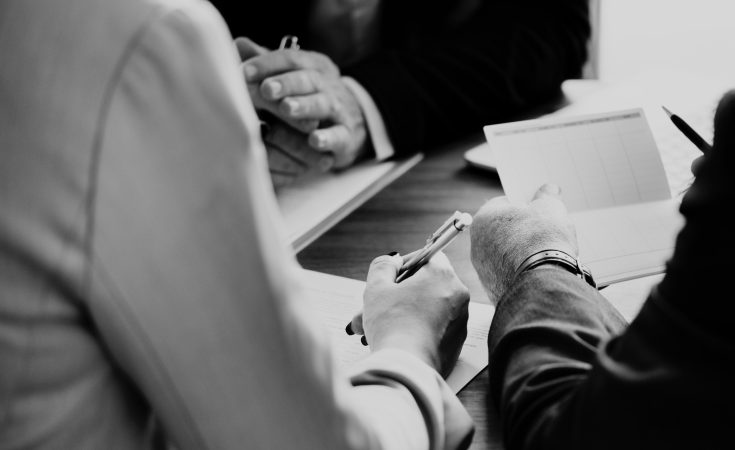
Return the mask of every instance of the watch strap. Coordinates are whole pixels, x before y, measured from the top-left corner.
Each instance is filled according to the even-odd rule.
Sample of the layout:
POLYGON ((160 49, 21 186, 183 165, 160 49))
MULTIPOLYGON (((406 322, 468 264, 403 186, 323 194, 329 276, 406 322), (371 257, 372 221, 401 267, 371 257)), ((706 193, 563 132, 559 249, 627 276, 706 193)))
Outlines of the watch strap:
POLYGON ((597 288, 595 281, 590 270, 583 265, 578 258, 572 256, 564 251, 558 250, 546 249, 535 253, 526 258, 520 265, 516 271, 513 278, 514 281, 523 273, 545 264, 552 264, 557 265, 563 268, 582 279, 593 287, 597 288))

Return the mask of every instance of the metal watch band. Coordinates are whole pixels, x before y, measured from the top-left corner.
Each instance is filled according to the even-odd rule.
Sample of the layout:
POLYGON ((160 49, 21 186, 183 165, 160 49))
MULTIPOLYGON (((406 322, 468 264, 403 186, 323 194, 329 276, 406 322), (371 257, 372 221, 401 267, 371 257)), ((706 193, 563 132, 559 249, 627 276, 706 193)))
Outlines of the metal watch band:
POLYGON ((590 271, 581 263, 579 259, 572 256, 565 252, 558 250, 543 250, 531 255, 523 261, 514 274, 514 281, 522 273, 528 271, 545 264, 554 264, 563 267, 571 273, 577 276, 595 288, 597 287, 592 275, 590 271))

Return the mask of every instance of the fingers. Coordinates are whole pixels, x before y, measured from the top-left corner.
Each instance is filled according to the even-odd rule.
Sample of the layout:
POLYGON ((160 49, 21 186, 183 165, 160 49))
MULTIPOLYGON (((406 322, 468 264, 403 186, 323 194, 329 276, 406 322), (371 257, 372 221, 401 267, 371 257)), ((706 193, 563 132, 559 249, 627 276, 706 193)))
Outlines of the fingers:
POLYGON ((268 49, 257 44, 253 41, 248 38, 244 37, 239 37, 235 39, 235 44, 240 57, 241 61, 245 61, 256 56, 264 55, 270 51, 268 49))
POLYGON ((315 93, 320 89, 321 83, 321 75, 312 70, 295 70, 267 78, 260 84, 261 95, 268 100, 275 101, 291 96, 304 95, 315 93))
POLYGON ((270 126, 264 138, 268 151, 268 161, 271 172, 285 177, 296 177, 304 175, 310 172, 325 172, 331 169, 335 164, 334 155, 317 151, 309 146, 305 135, 297 132, 282 124, 276 124, 270 126))
POLYGON ((347 335, 352 335, 356 334, 359 335, 364 335, 365 333, 363 325, 363 318, 362 311, 354 316, 351 322, 347 325, 346 330, 347 335))
POLYGON ((315 120, 320 120, 332 118, 334 109, 329 97, 325 93, 321 92, 308 95, 293 97, 288 97, 282 100, 279 105, 279 111, 281 116, 296 120, 300 119, 315 120))
POLYGON ((332 152, 335 156, 335 168, 343 168, 352 164, 356 157, 357 149, 354 149, 354 153, 349 151, 354 147, 353 140, 354 136, 346 126, 342 125, 335 125, 330 127, 315 130, 310 133, 308 139, 309 144, 314 148, 320 151, 327 152, 332 152))
POLYGON ((455 274, 454 269, 446 255, 441 251, 439 251, 420 269, 413 276, 406 279, 401 283, 410 282, 408 281, 422 283, 421 279, 427 277, 435 279, 447 278, 453 278, 455 274))
POLYGON ((243 64, 243 68, 247 82, 252 83, 260 82, 269 77, 283 73, 298 70, 313 70, 329 76, 339 77, 339 70, 335 64, 326 56, 317 52, 311 52, 300 50, 284 49, 266 53, 250 60, 243 64))
POLYGON ((550 197, 555 198, 559 198, 561 193, 561 189, 558 185, 550 183, 546 183, 539 188, 534 195, 533 200, 550 197))
POLYGON ((548 183, 541 186, 536 192, 529 206, 544 215, 548 214, 556 217, 560 217, 567 214, 567 209, 561 198, 561 188, 557 185, 548 183))
POLYGON ((395 280, 398 272, 402 264, 403 260, 399 254, 393 255, 382 255, 376 258, 372 261, 367 274, 367 284, 371 285, 390 284, 395 284, 395 280))

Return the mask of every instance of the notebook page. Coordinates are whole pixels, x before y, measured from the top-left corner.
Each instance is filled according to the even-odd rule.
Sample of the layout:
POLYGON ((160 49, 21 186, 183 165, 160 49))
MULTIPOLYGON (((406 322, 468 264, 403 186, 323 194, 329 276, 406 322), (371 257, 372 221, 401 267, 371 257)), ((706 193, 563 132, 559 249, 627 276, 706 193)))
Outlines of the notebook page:
POLYGON ((513 202, 528 202, 542 183, 552 182, 560 186, 568 209, 574 211, 601 208, 667 199, 671 196, 665 171, 655 142, 642 110, 635 109, 610 113, 579 116, 568 118, 541 119, 488 126, 484 128, 487 139, 497 158, 499 175, 506 194, 513 202))
POLYGON ((603 286, 613 283, 664 272, 666 261, 671 255, 677 234, 684 222, 683 218, 678 212, 678 201, 673 199, 643 203, 595 210, 579 211, 571 214, 571 218, 576 227, 581 261, 590 268, 598 285, 603 286))
POLYGON ((506 194, 512 202, 527 203, 542 184, 549 182, 559 185, 577 231, 581 261, 589 267, 599 286, 662 272, 673 250, 676 235, 683 222, 678 212, 678 201, 671 198, 669 183, 656 145, 642 109, 632 109, 599 114, 547 118, 485 127, 486 137, 497 158, 499 175, 506 194))
MULTIPOLYGON (((348 336, 345 331, 346 324, 362 307, 362 297, 365 286, 365 282, 312 271, 304 270, 302 280, 311 310, 327 330, 332 344, 337 366, 345 368, 370 354, 370 349, 360 343, 360 336, 348 336)), ((468 334, 456 365, 446 381, 456 394, 488 365, 487 337, 494 310, 491 305, 471 301, 469 309, 468 334)))
POLYGON ((277 193, 277 199, 290 241, 295 251, 301 250, 378 192, 418 163, 423 158, 420 153, 407 158, 387 161, 367 161, 340 172, 331 172, 300 180, 293 184, 279 189, 277 193))

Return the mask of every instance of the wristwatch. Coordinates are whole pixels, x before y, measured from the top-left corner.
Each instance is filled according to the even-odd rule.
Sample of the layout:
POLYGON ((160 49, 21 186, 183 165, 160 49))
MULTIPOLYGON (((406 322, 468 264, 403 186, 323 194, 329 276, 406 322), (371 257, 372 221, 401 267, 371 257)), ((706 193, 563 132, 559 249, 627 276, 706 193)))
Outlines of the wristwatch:
POLYGON ((589 269, 582 265, 579 259, 574 257, 563 251, 550 249, 540 251, 531 255, 522 262, 514 274, 514 281, 520 274, 533 269, 542 265, 551 264, 561 267, 588 283, 592 288, 598 288, 589 269))

